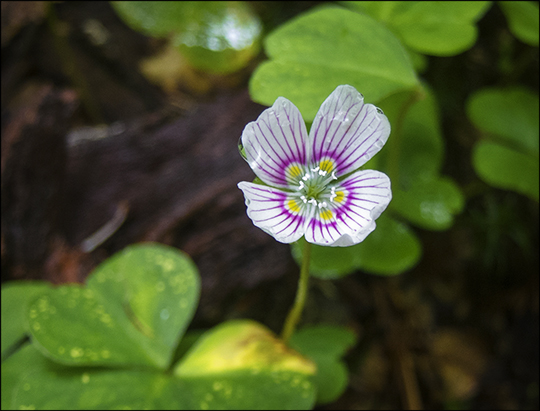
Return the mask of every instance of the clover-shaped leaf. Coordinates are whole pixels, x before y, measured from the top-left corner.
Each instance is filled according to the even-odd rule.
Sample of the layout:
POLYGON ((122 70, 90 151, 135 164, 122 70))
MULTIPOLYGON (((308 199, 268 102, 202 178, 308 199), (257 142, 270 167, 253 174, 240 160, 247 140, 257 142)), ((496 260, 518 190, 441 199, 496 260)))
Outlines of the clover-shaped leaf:
POLYGON ((312 381, 316 366, 310 361, 289 348, 262 325, 250 320, 234 320, 220 325, 203 335, 174 370, 174 375, 189 389, 192 408, 203 409, 306 409, 312 408, 315 398, 315 388, 312 381))
POLYGON ((421 97, 403 114, 403 110, 411 96, 410 92, 401 93, 390 97, 380 102, 382 108, 393 126, 393 131, 389 138, 386 149, 381 151, 380 166, 390 172, 394 167, 399 173, 398 181, 393 181, 393 190, 397 187, 406 187, 420 180, 426 181, 438 177, 442 166, 444 155, 444 145, 440 125, 438 105, 434 95, 427 85, 423 85, 421 97), (390 156, 396 145, 397 158, 390 157, 390 156), (403 115, 401 130, 397 128, 403 115))
POLYGON ((68 285, 44 290, 27 306, 19 306, 20 312, 26 312, 32 341, 2 363, 2 408, 26 409, 209 409, 304 409, 311 408, 315 399, 315 388, 312 381, 315 370, 313 363, 288 347, 263 326, 253 321, 232 321, 205 332, 193 331, 180 343, 198 301, 200 280, 196 268, 186 255, 172 248, 156 244, 142 244, 129 247, 105 261, 90 276, 86 285, 68 285))
POLYGON ((406 190, 402 190, 398 189, 394 190, 394 196, 390 208, 403 217, 412 223, 423 228, 433 230, 441 230, 448 229, 453 223, 453 216, 462 210, 464 205, 464 198, 458 186, 451 180, 447 178, 440 178, 424 181, 419 181, 413 184, 406 190))
POLYGON ((463 1, 452 2, 448 1, 387 1, 383 2, 377 1, 354 1, 343 3, 358 11, 363 12, 384 23, 409 47, 414 51, 426 54, 440 56, 448 56, 460 53, 470 48, 476 40, 477 34, 476 23, 484 14, 490 6, 492 2, 486 1, 469 2, 463 1))
POLYGON ((473 165, 479 177, 487 183, 498 188, 511 190, 525 195, 537 201, 539 200, 539 162, 538 157, 529 156, 500 144, 487 141, 481 141, 475 146, 473 154, 473 165))
POLYGON ((50 362, 34 368, 20 382, 14 392, 12 404, 13 409, 62 409, 66 410, 75 409, 191 409, 186 403, 187 392, 182 392, 182 387, 175 381, 168 376, 155 370, 106 369, 95 367, 65 367, 50 362))
POLYGON ((2 326, 1 339, 1 347, 2 359, 3 361, 17 342, 22 340, 29 333, 28 326, 26 319, 26 307, 30 301, 50 287, 49 283, 42 281, 14 281, 6 283, 2 286, 1 295, 1 322, 2 326))
POLYGON ((539 7, 537 2, 527 1, 499 1, 498 4, 503 11, 507 19, 510 30, 517 38, 526 43, 533 46, 538 46, 539 42, 539 7))
MULTIPOLYGON (((398 221, 387 214, 383 214, 378 219, 376 228, 362 243, 349 247, 327 247, 311 245, 311 256, 310 273, 316 277, 326 279, 342 277, 356 270, 360 270, 379 275, 395 275, 403 272, 413 267, 419 260, 421 253, 421 244, 411 229, 405 224, 398 221)), ((303 238, 292 245, 293 256, 298 263, 302 262, 303 238)))
POLYGON ((167 37, 171 40, 171 44, 176 47, 192 66, 201 70, 223 74, 233 72, 245 66, 259 50, 259 39, 262 27, 257 15, 251 11, 249 4, 241 1, 233 2, 219 2, 213 1, 203 2, 125 1, 113 1, 112 5, 125 23, 135 30, 154 37, 167 37))
POLYGON ((156 37, 165 37, 173 32, 182 31, 188 22, 185 11, 185 6, 178 4, 170 4, 170 2, 158 1, 112 1, 111 4, 122 19, 127 24, 135 30, 156 37))
POLYGON ((321 103, 338 85, 349 84, 362 91, 367 100, 374 102, 399 91, 414 87, 418 81, 406 52, 394 35, 381 24, 369 17, 344 9, 333 7, 321 7, 304 14, 284 24, 265 39, 265 51, 271 60, 260 65, 254 73, 250 82, 250 92, 253 99, 262 104, 271 105, 280 95, 294 102, 306 121, 312 121, 321 103))
POLYGON ((86 286, 76 285, 64 285, 44 293, 31 304, 28 312, 30 328, 34 342, 48 356, 56 361, 69 364, 104 365, 148 365, 163 369, 168 366, 173 351, 192 317, 199 295, 199 279, 194 265, 178 251, 158 244, 132 246, 117 254, 98 267, 90 277, 86 286))
POLYGON ((489 139, 502 143, 521 152, 538 156, 539 150, 539 100, 538 96, 526 89, 519 87, 509 88, 486 88, 478 91, 471 96, 467 103, 467 113, 472 122, 482 131, 486 133, 489 139))
POLYGON ((12 405, 13 397, 22 378, 29 373, 47 367, 52 362, 39 353, 32 344, 26 344, 4 361, 1 364, 1 410, 16 409, 20 408, 12 405))
POLYGON ((349 348, 355 344, 356 340, 355 334, 351 331, 343 327, 326 325, 312 326, 306 327, 298 331, 291 337, 290 346, 315 362, 317 366, 317 372, 315 378, 315 384, 317 388, 317 404, 325 404, 336 400, 345 391, 348 381, 348 372, 344 363, 341 358, 349 348))
POLYGON ((477 143, 473 152, 473 165, 479 177, 487 183, 498 188, 516 191, 538 201, 539 195, 539 121, 538 117, 539 101, 538 96, 523 88, 509 88, 505 89, 492 88, 481 90, 472 95, 468 101, 467 108, 468 115, 477 128, 483 132, 485 139, 477 143))
MULTIPOLYGON (((238 321, 225 323, 203 334, 172 373, 164 373, 154 369, 120 369, 97 367, 66 367, 43 359, 21 381, 15 391, 12 404, 14 408, 77 409, 118 409, 122 408, 139 409, 310 409, 315 401, 315 389, 312 379, 316 368, 313 363, 287 347, 263 326, 252 321, 238 321)), ((35 359, 37 352, 30 345, 26 354, 35 359)))
MULTIPOLYGON (((450 179, 439 175, 444 154, 443 139, 440 128, 437 103, 429 87, 424 86, 422 99, 416 101, 403 117, 400 130, 394 129, 395 134, 390 136, 387 149, 382 151, 381 168, 389 174, 392 180, 393 198, 388 208, 395 214, 422 228, 437 230, 448 229, 453 223, 454 216, 463 209, 464 199, 459 187, 450 179)), ((401 95, 395 95, 380 103, 392 124, 399 124, 403 101, 408 97, 401 95)))

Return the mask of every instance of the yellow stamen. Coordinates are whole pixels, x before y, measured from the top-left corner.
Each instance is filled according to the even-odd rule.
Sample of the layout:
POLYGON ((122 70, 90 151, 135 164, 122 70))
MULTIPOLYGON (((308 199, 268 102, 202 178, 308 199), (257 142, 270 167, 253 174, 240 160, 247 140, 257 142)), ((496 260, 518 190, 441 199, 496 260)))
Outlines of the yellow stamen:
POLYGON ((301 177, 303 173, 301 167, 295 164, 291 164, 293 165, 288 166, 286 171, 286 175, 289 179, 293 180, 297 180, 301 177))
POLYGON ((333 214, 332 211, 327 209, 327 210, 320 211, 319 215, 322 220, 330 220, 333 218, 333 214))
POLYGON ((346 194, 342 191, 336 191, 335 193, 336 197, 332 200, 335 202, 336 202, 340 203, 343 202, 345 195, 346 194))
POLYGON ((328 173, 332 172, 332 171, 334 168, 334 164, 332 160, 326 159, 327 160, 322 160, 319 164, 319 169, 328 173))
POLYGON ((301 210, 300 206, 297 202, 296 199, 289 199, 287 203, 288 209, 294 213, 299 213, 301 210))

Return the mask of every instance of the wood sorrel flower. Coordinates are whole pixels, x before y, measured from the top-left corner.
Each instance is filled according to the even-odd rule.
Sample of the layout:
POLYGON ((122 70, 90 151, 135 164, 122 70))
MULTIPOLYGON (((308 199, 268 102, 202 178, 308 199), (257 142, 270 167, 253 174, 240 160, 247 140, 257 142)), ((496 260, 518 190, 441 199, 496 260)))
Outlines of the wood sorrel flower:
POLYGON ((350 246, 363 241, 369 233, 375 229, 375 221, 385 209, 391 200, 390 180, 385 174, 372 170, 357 170, 382 148, 390 134, 390 125, 386 116, 374 105, 364 104, 363 97, 353 86, 341 85, 324 101, 315 118, 308 136, 305 124, 297 107, 286 98, 280 97, 254 121, 247 124, 242 134, 241 141, 247 161, 257 176, 264 184, 241 182, 237 185, 244 193, 248 215, 255 225, 271 235, 280 242, 289 243, 296 241, 304 235, 307 242, 329 246, 350 246))

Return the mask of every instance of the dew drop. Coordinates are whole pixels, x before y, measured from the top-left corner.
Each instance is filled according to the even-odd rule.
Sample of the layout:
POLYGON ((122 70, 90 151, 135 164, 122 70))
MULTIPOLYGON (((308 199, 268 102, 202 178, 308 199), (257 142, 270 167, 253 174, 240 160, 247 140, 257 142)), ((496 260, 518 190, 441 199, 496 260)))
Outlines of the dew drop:
POLYGON ((108 325, 111 323, 111 318, 109 314, 104 313, 104 314, 101 315, 100 320, 104 323, 108 325))
POLYGON ((83 354, 84 353, 82 349, 77 347, 75 347, 71 349, 70 352, 71 357, 76 358, 81 357, 83 354))
POLYGON ((165 272, 169 272, 173 270, 174 268, 174 262, 171 260, 162 260, 157 263, 163 268, 163 269, 165 272))
POLYGON ((109 358, 110 356, 110 352, 107 350, 105 349, 101 351, 101 356, 105 359, 109 358))
POLYGON ((384 115, 384 114, 383 110, 378 107, 376 109, 378 114, 384 115))
POLYGON ((24 392, 25 391, 29 391, 31 387, 29 383, 25 383, 23 387, 24 392))
POLYGON ((48 310, 49 306, 49 299, 46 297, 44 297, 38 301, 38 308, 40 312, 44 312, 48 310))
POLYGON ((35 331, 39 331, 40 329, 41 328, 39 323, 38 322, 34 322, 32 326, 33 330, 35 331))
POLYGON ((83 373, 82 376, 81 380, 83 384, 87 384, 90 380, 90 375, 87 373, 83 373))
POLYGON ((300 384, 301 380, 301 378, 297 376, 296 377, 295 376, 291 382, 291 386, 294 387, 298 386, 300 384))
POLYGON ((168 309, 164 309, 163 310, 162 309, 160 313, 160 317, 162 320, 166 320, 168 319, 170 315, 168 309))
POLYGON ((87 349, 85 353, 86 357, 93 361, 97 361, 99 358, 98 354, 92 350, 91 349, 87 349))
POLYGON ((245 161, 248 161, 244 146, 242 142, 242 137, 240 137, 238 141, 238 149, 241 156, 245 161))

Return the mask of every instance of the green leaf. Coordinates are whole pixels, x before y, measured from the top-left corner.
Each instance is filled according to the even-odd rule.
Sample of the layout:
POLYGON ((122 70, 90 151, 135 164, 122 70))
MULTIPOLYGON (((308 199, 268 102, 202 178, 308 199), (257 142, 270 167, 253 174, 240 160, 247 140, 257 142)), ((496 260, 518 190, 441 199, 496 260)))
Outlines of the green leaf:
POLYGON ((29 333, 26 317, 28 302, 36 296, 50 287, 50 283, 42 281, 14 281, 3 284, 1 292, 1 322, 2 326, 1 339, 1 349, 2 361, 10 349, 27 334, 29 333))
POLYGON ((463 196, 458 186, 449 179, 439 177, 444 154, 443 139, 440 129, 438 107, 430 87, 424 86, 421 99, 415 102, 411 98, 416 96, 406 93, 396 94, 380 103, 390 121, 395 127, 384 149, 379 154, 381 169, 390 176, 392 183, 393 198, 389 206, 390 210, 422 228, 437 230, 447 229, 453 224, 453 215, 461 212, 464 203, 463 196), (412 105, 407 111, 406 107, 412 101, 412 105))
MULTIPOLYGON (((355 262, 356 246, 346 247, 327 247, 312 244, 311 248, 310 263, 310 274, 316 277, 324 279, 331 279, 340 277, 351 273, 356 270, 355 262)), ((299 266, 301 265, 305 241, 304 236, 301 239, 291 245, 292 254, 299 266)))
POLYGON ((358 245, 358 252, 355 256, 355 265, 360 269, 370 273, 382 275, 395 275, 403 272, 413 267, 419 260, 421 253, 421 246, 420 242, 408 226, 400 222, 385 214, 383 214, 377 221, 377 228, 363 242, 358 245))
POLYGON ((510 30, 518 39, 532 46, 538 46, 539 42, 539 8, 537 2, 527 1, 499 1, 498 3, 507 18, 510 30))
POLYGON ((491 185, 498 188, 512 190, 525 195, 537 201, 539 200, 539 162, 538 157, 525 154, 496 143, 486 141, 482 141, 475 146, 473 154, 473 163, 475 170, 482 180, 491 185))
MULTIPOLYGON (((224 2, 220 1, 209 1, 207 2, 193 2, 194 6, 185 11, 190 21, 183 30, 175 35, 172 42, 187 59, 191 65, 197 69, 209 72, 224 74, 230 73, 245 67, 248 63, 260 50, 259 39, 263 28, 258 18, 251 10, 247 2, 233 1, 224 2)), ((181 5, 185 2, 170 2, 181 5)))
POLYGON ((365 95, 368 102, 375 102, 394 93, 414 87, 418 82, 407 53, 397 39, 381 24, 369 17, 340 8, 330 7, 319 7, 288 22, 269 35, 265 42, 265 50, 271 60, 260 65, 252 76, 250 83, 251 97, 257 102, 271 106, 278 96, 289 98, 300 110, 306 121, 312 121, 322 102, 338 85, 349 84, 355 87, 365 95))
POLYGON ((419 180, 430 180, 439 175, 444 155, 443 139, 440 128, 438 105, 429 87, 425 86, 422 91, 422 98, 414 103, 408 110, 406 107, 412 97, 410 92, 396 94, 380 102, 380 106, 384 111, 393 127, 392 132, 385 146, 377 156, 381 165, 381 170, 389 174, 392 179, 392 188, 407 188, 419 180), (402 123, 401 131, 397 130, 400 123, 402 123), (404 110, 407 110, 401 120, 404 110), (397 175, 398 179, 392 178, 397 175))
POLYGON ((497 139, 509 146, 529 154, 538 156, 539 150, 539 100, 538 96, 526 89, 513 87, 505 89, 497 88, 487 88, 474 93, 467 102, 467 111, 468 115, 475 125, 481 130, 489 133, 492 138, 497 139))
POLYGON ((19 409, 18 405, 13 407, 12 403, 16 388, 25 375, 32 371, 42 369, 52 363, 38 352, 32 344, 26 344, 1 364, 1 410, 15 409, 19 409))
POLYGON ((317 404, 324 404, 332 402, 339 398, 346 388, 348 381, 348 372, 344 363, 341 358, 349 348, 356 343, 356 337, 353 332, 341 326, 319 325, 304 328, 296 332, 291 338, 289 345, 294 349, 314 361, 317 366, 317 372, 315 378, 315 384, 317 388, 317 404))
POLYGON ((156 244, 144 244, 130 247, 110 258, 98 267, 89 278, 86 287, 75 285, 62 286, 44 293, 31 304, 28 312, 30 328, 34 341, 45 354, 56 361, 69 364, 106 365, 149 365, 160 368, 167 368, 179 339, 189 324, 198 301, 200 285, 197 270, 188 256, 172 248, 156 244))
MULTIPOLYGON (((101 367, 68 367, 48 361, 29 345, 30 354, 34 353, 35 366, 26 369, 17 375, 17 368, 13 367, 9 370, 15 376, 7 384, 6 401, 8 401, 14 385, 17 384, 12 405, 17 409, 25 408, 46 409, 272 409, 311 409, 315 398, 315 390, 312 380, 315 370, 315 364, 288 348, 266 328, 252 321, 232 321, 221 325, 201 336, 172 373, 149 369, 109 369, 101 367)), ((20 362, 12 365, 24 365, 24 358, 12 356, 20 362)))
POLYGON ((250 60, 259 52, 260 47, 259 40, 262 29, 258 16, 251 11, 249 4, 241 1, 175 2, 149 1, 134 2, 111 2, 121 18, 133 29, 155 37, 170 37, 173 44, 194 68, 208 72, 224 74, 234 72, 247 65, 250 60))
MULTIPOLYGON (((348 247, 328 247, 312 245, 311 252, 310 274, 316 277, 324 279, 338 278, 349 274, 357 270, 363 270, 372 274, 385 275, 395 275, 410 269, 418 262, 421 252, 421 244, 415 235, 406 225, 395 220, 386 213, 377 219, 377 227, 362 243, 348 247)), ((304 238, 291 245, 293 256, 299 265, 301 264, 304 238)))
POLYGON ((190 409, 186 399, 190 395, 181 384, 169 376, 155 371, 129 370, 117 370, 82 367, 64 367, 57 364, 49 364, 48 366, 36 368, 22 379, 15 391, 13 403, 15 409, 55 409, 62 410, 85 409, 190 409))
POLYGON ((191 395, 192 407, 199 409, 311 409, 315 399, 315 391, 312 379, 316 369, 313 363, 288 348, 267 329, 258 323, 247 320, 236 320, 221 324, 203 335, 173 372, 187 388, 191 395))
POLYGON ((462 211, 464 204, 464 198, 459 188, 454 182, 447 178, 440 178, 429 180, 419 180, 413 184, 406 190, 398 189, 393 189, 393 198, 390 204, 390 208, 395 212, 414 224, 422 228, 433 230, 445 230, 452 226, 454 215, 462 211))
MULTIPOLYGON (((165 37, 171 33, 181 31, 186 25, 188 21, 186 17, 186 5, 183 5, 179 2, 157 1, 110 1, 111 4, 122 20, 134 30, 156 37, 165 37)), ((187 4, 192 2, 183 2, 187 4)))
POLYGON ((474 2, 462 1, 393 1, 387 2, 365 1, 360 2, 345 2, 346 5, 359 11, 364 12, 385 23, 408 47, 420 53, 438 56, 448 56, 458 54, 468 49, 475 43, 477 36, 477 29, 475 24, 485 13, 492 3, 488 1, 478 1, 474 2))

